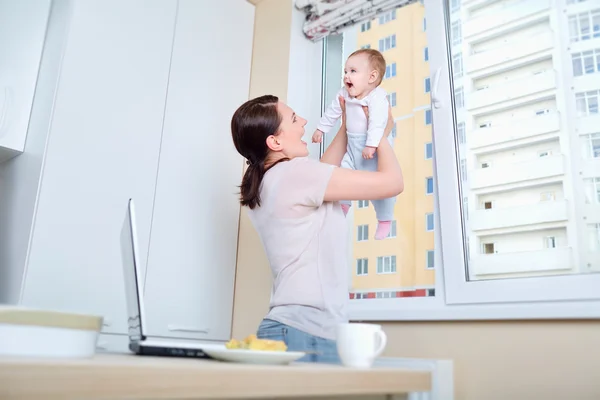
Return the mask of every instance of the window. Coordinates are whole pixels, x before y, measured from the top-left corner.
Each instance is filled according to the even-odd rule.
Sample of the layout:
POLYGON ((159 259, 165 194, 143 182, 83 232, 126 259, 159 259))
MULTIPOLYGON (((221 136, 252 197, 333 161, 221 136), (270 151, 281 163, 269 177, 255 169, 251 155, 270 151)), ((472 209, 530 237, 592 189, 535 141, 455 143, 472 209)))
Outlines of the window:
POLYGON ((357 241, 367 241, 368 239, 368 234, 369 232, 368 225, 364 224, 366 225, 359 225, 357 228, 357 241))
POLYGON ((457 109, 460 109, 464 107, 464 94, 463 89, 464 88, 460 87, 456 89, 454 93, 455 97, 455 104, 457 109))
POLYGON ((394 138, 398 137, 397 136, 397 124, 394 122, 392 129, 392 132, 391 130, 390 135, 394 138))
POLYGON ((573 75, 577 77, 587 74, 592 74, 600 72, 600 49, 597 49, 588 51, 575 53, 572 54, 572 59, 573 75))
MULTIPOLYGON (((591 0, 580 7, 566 7, 550 1, 547 6, 550 19, 540 17, 531 30, 496 29, 484 38, 473 22, 481 15, 498 13, 498 1, 482 1, 465 12, 451 12, 456 4, 448 0, 441 6, 417 1, 397 9, 397 19, 386 23, 376 40, 395 33, 397 44, 387 62, 406 60, 413 67, 396 71, 403 79, 390 79, 382 85, 390 93, 408 94, 425 89, 424 77, 430 77, 429 92, 435 92, 443 107, 430 107, 421 95, 405 97, 391 112, 401 124, 404 143, 423 147, 423 158, 399 155, 405 176, 410 176, 394 210, 397 238, 382 242, 371 240, 359 243, 354 239, 359 225, 377 224, 374 212, 353 212, 345 218, 352 236, 348 269, 351 281, 350 319, 354 320, 469 319, 600 318, 600 214, 599 191, 600 132, 597 128, 599 89, 593 78, 599 75, 596 51, 598 39, 592 40, 598 6, 591 0), (523 56, 509 65, 491 53, 480 57, 494 43, 535 42, 539 32, 550 32, 561 44, 570 41, 573 13, 577 13, 577 42, 566 55, 553 52, 545 58, 523 56), (543 69, 559 71, 561 84, 550 90, 532 80, 533 72, 543 69), (372 273, 367 277, 357 277, 357 257, 376 262, 376 272, 392 271, 392 255, 396 273, 372 273), (423 192, 430 176, 435 184, 432 195, 424 201, 409 201, 411 194, 423 192), (469 18, 468 45, 462 46, 463 15, 469 18), (588 40, 579 14, 586 14, 588 40), (436 87, 433 79, 438 70, 442 78, 436 87), (538 157, 549 150, 561 156, 538 157), (427 47, 427 63, 421 60, 427 47), (504 84, 513 86, 504 92, 504 84)), ((341 65, 323 70, 328 82, 339 82, 343 60, 361 45, 373 42, 374 29, 363 34, 358 24, 341 32, 342 39, 331 36, 326 39, 325 56, 341 65)), ((522 12, 502 13, 506 27, 521 23, 522 12)), ((323 97, 328 103, 339 89, 323 85, 323 97)))
POLYGON ((356 259, 356 275, 359 276, 363 276, 368 275, 368 259, 366 258, 356 259))
POLYGON ((390 256, 381 256, 377 257, 377 274, 383 274, 396 273, 396 258, 395 254, 390 256))
POLYGON ((384 78, 384 79, 388 79, 396 76, 396 64, 395 62, 391 64, 386 66, 386 72, 384 78))
POLYGON ((429 93, 431 89, 430 83, 430 79, 428 76, 424 81, 424 89, 425 93, 429 93))
POLYGON ((430 142, 425 144, 425 159, 432 159, 433 157, 433 144, 430 142))
POLYGON ((371 47, 371 45, 369 44, 365 44, 367 45, 364 45, 360 48, 365 49, 370 49, 371 47))
POLYGON ((388 101, 392 107, 395 107, 396 105, 396 92, 391 92, 393 93, 388 94, 388 101))
POLYGON ((460 10, 461 2, 460 0, 450 0, 451 4, 451 12, 456 12, 460 10))
POLYGON ((363 23, 361 25, 361 32, 364 32, 370 30, 371 26, 371 21, 367 21, 369 22, 363 23))
POLYGON ((426 180, 426 195, 432 195, 434 191, 434 184, 433 177, 427 177, 426 180))
POLYGON ((389 50, 396 47, 396 35, 394 34, 389 36, 388 36, 379 40, 379 51, 382 52, 389 50))
POLYGON ((452 22, 451 31, 452 45, 455 46, 460 45, 462 42, 462 27, 461 22, 460 20, 452 22))
POLYGON ((434 250, 427 250, 426 255, 426 269, 434 269, 434 250))
POLYGON ((600 90, 593 90, 576 94, 576 106, 577 112, 579 117, 594 115, 598 114, 598 106, 600 94, 600 90))
POLYGON ((391 228, 386 238, 396 238, 397 234, 397 224, 396 220, 392 220, 394 221, 391 221, 391 228))
POLYGON ((423 31, 426 31, 427 27, 426 20, 426 18, 423 18, 423 31))
POLYGON ((465 144, 466 142, 466 137, 465 126, 464 122, 459 122, 457 125, 457 129, 458 139, 460 144, 465 144))
POLYGON ((463 66, 462 53, 458 53, 452 57, 453 62, 452 63, 453 70, 453 74, 455 78, 458 78, 463 76, 463 66))
POLYGON ((368 208, 369 204, 369 200, 359 200, 357 206, 357 208, 361 209, 364 208, 368 208))
POLYGON ((434 229, 434 217, 433 213, 427 213, 426 216, 426 231, 433 231, 434 229))
POLYGON ((429 59, 429 54, 428 47, 425 47, 424 50, 424 61, 428 61, 429 59))
POLYGON ((600 9, 597 9, 585 12, 570 16, 568 21, 569 29, 570 41, 575 42, 587 40, 600 37, 600 9))
POLYGON ((581 136, 583 154, 584 158, 589 159, 596 158, 600 158, 600 132, 598 133, 594 133, 581 136))
POLYGON ((382 25, 392 21, 396 19, 396 9, 394 9, 379 16, 379 24, 382 25))

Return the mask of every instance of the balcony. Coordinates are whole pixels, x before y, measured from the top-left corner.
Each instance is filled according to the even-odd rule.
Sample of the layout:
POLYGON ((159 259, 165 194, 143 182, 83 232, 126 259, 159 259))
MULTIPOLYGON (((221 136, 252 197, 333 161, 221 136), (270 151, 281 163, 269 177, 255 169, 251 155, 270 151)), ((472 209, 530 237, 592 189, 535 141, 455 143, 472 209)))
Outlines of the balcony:
POLYGON ((567 201, 548 201, 519 206, 502 208, 495 208, 484 210, 477 210, 469 216, 469 226, 474 232, 487 230, 529 226, 536 224, 548 223, 564 221, 568 220, 567 201))
POLYGON ((474 78, 482 76, 501 72, 525 64, 529 64, 551 56, 553 47, 553 39, 551 30, 543 33, 517 41, 507 43, 502 46, 468 56, 465 60, 465 65, 468 75, 474 78))
POLYGON ((496 151, 516 146, 528 145, 540 140, 546 140, 550 136, 557 136, 560 130, 560 113, 552 113, 514 121, 499 126, 477 129, 470 134, 468 143, 471 150, 477 154, 492 151, 496 151))
POLYGON ((547 249, 519 252, 491 254, 479 254, 470 261, 470 267, 475 276, 505 274, 524 274, 528 273, 533 274, 541 272, 558 271, 563 271, 573 269, 572 250, 570 247, 558 247, 560 248, 547 249))
POLYGON ((495 84, 485 89, 475 91, 466 96, 465 103, 468 110, 473 114, 479 114, 488 113, 500 108, 507 108, 514 107, 522 103, 538 100, 548 97, 556 90, 555 78, 555 74, 554 70, 547 70, 542 72, 495 84))
POLYGON ((564 173, 564 164, 562 155, 535 158, 531 160, 518 162, 509 164, 496 164, 488 168, 477 169, 469 172, 471 189, 480 189, 489 188, 502 185, 512 185, 515 187, 521 187, 528 186, 532 181, 541 180, 559 180, 564 173))
POLYGON ((499 7, 495 7, 483 15, 478 16, 465 22, 462 28, 463 37, 468 42, 479 41, 492 36, 496 36, 504 32, 519 29, 534 22, 548 17, 548 12, 550 8, 550 0, 524 0, 515 4, 507 4, 499 7))

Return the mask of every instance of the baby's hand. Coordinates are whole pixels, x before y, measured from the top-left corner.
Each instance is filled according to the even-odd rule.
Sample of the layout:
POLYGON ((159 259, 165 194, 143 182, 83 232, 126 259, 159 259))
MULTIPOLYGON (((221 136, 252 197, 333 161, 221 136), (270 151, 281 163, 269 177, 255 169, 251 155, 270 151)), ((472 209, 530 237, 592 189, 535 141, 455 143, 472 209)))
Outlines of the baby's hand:
POLYGON ((362 155, 364 159, 372 159, 374 156, 376 149, 375 147, 366 146, 363 150, 362 155))
POLYGON ((315 143, 321 143, 323 134, 323 132, 319 130, 316 130, 313 135, 312 138, 312 142, 315 143))

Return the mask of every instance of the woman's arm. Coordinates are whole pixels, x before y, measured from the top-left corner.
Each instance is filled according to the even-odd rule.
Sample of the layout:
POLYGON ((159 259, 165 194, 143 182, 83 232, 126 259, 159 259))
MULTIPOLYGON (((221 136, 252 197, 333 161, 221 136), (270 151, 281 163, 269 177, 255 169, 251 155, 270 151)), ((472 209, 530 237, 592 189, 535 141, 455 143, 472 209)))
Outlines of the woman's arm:
POLYGON ((342 96, 339 96, 339 102, 342 110, 341 119, 341 126, 330 145, 328 147, 320 160, 321 162, 334 165, 339 167, 346 151, 347 145, 346 125, 345 108, 345 101, 342 96))
POLYGON ((344 168, 335 168, 327 186, 324 198, 325 201, 356 200, 375 200, 387 198, 395 196, 401 193, 404 189, 404 184, 402 172, 393 150, 387 138, 393 127, 393 120, 390 107, 388 123, 377 150, 378 158, 378 170, 375 172, 352 170, 344 168))

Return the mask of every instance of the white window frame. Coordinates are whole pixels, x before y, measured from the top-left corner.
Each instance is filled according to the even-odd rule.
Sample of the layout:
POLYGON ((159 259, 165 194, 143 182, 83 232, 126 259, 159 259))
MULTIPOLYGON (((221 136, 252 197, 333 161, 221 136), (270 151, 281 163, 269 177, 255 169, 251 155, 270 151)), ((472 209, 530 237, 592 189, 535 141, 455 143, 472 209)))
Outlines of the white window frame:
POLYGON ((568 27, 569 38, 571 43, 598 38, 600 34, 600 32, 594 32, 594 26, 593 22, 594 18, 600 16, 600 9, 595 9, 569 16, 568 24, 569 28, 568 27), (588 32, 586 33, 582 32, 582 24, 584 21, 588 27, 588 32))
POLYGON ((435 269, 435 250, 426 250, 425 263, 426 264, 425 267, 426 270, 431 270, 435 269), (432 256, 432 262, 430 266, 429 262, 430 258, 430 253, 432 256))
POLYGON ((397 237, 397 222, 396 220, 392 220, 391 223, 391 228, 387 236, 386 235, 386 239, 392 239, 397 237))
POLYGON ((369 206, 369 200, 359 200, 357 203, 357 208, 360 209, 368 208, 369 206))
POLYGON ((426 232, 430 232, 435 231, 435 225, 436 227, 435 220, 435 213, 426 213, 425 216, 425 230, 426 232), (429 225, 429 221, 431 215, 432 225, 430 229, 429 225))
POLYGON ((357 258, 356 261, 355 268, 356 276, 367 276, 368 274, 368 258, 357 258), (360 269, 360 274, 359 272, 360 269))
POLYGON ((357 225, 357 232, 356 241, 359 242, 363 242, 368 241, 369 237, 368 238, 369 232, 369 225, 367 224, 357 225))
POLYGON ((575 94, 576 102, 576 109, 578 116, 582 117, 585 116, 597 115, 600 114, 600 90, 589 90, 591 91, 580 92, 575 94), (590 111, 593 109, 592 104, 595 104, 596 112, 590 111), (583 110, 581 106, 582 106, 583 104, 583 110))
MULTIPOLYGON (((349 307, 350 319, 354 321, 402 321, 560 319, 600 319, 600 297, 597 289, 600 285, 600 276, 590 274, 473 281, 467 281, 465 255, 476 253, 477 243, 469 243, 468 236, 464 242, 461 209, 462 198, 459 189, 458 160, 455 153, 457 139, 454 131, 455 113, 451 104, 453 88, 449 65, 450 21, 446 19, 447 0, 429 0, 425 9, 425 17, 427 21, 427 35, 430 52, 430 67, 432 83, 432 122, 435 126, 433 133, 433 167, 436 186, 434 192, 434 249, 435 273, 434 296, 426 297, 378 299, 361 300, 361 294, 355 294, 357 300, 351 301, 349 307)), ((591 224, 587 229, 600 229, 600 224, 594 228, 591 224)))
POLYGON ((431 176, 425 178, 425 194, 428 196, 433 195, 435 191, 435 181, 433 177, 431 176), (429 192, 428 184, 431 179, 432 185, 432 190, 433 191, 429 192))
POLYGON ((430 93, 431 91, 431 81, 430 77, 426 77, 424 80, 424 92, 426 93, 430 93))
POLYGON ((390 255, 386 256, 378 256, 376 259, 376 273, 381 275, 382 274, 396 274, 397 272, 397 260, 395 255, 390 255), (386 260, 389 260, 389 271, 385 271, 385 264, 386 260), (380 262, 381 259, 381 266, 382 264, 381 272, 379 268, 380 262))
POLYGON ((424 155, 426 160, 430 160, 433 159, 434 150, 433 147, 433 143, 431 142, 426 142, 424 148, 425 153, 424 155), (432 147, 431 148, 431 156, 428 155, 428 146, 432 147))
POLYGON ((582 52, 572 53, 572 60, 573 76, 578 77, 592 74, 600 72, 600 48, 595 49, 582 52), (590 73, 586 69, 586 60, 592 62, 592 69, 590 73), (576 73, 578 69, 581 73, 576 73))

